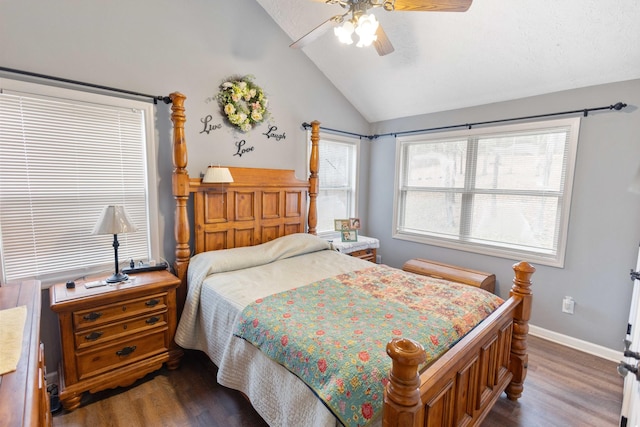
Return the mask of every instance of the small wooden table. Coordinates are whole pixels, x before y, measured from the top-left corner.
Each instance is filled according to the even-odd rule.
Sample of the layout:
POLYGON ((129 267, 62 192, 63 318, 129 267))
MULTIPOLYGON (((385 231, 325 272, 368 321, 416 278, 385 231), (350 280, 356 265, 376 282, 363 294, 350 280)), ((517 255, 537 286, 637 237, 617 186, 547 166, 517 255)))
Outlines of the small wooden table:
POLYGON ((332 245, 340 252, 375 263, 377 262, 377 250, 379 247, 379 240, 371 237, 363 236, 359 235, 357 238, 358 240, 354 242, 342 242, 339 236, 331 240, 332 245))
POLYGON ((73 410, 80 406, 82 394, 87 391, 94 392, 120 386, 128 386, 141 377, 162 367, 165 362, 169 369, 177 369, 183 352, 173 341, 177 324, 176 289, 181 281, 168 271, 155 271, 130 275, 130 282, 87 288, 87 283, 99 281, 105 277, 91 279, 85 282, 76 282, 74 288, 68 288, 64 282, 50 287, 51 309, 58 314, 62 347, 62 368, 60 372, 59 396, 65 410, 73 410))

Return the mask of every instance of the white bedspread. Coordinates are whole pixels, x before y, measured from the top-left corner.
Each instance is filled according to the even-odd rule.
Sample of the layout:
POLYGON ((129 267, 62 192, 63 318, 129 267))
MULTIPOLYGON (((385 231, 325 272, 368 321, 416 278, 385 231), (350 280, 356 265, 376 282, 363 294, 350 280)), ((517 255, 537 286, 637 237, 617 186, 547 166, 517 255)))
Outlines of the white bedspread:
POLYGON ((306 234, 297 234, 278 239, 259 246, 211 252, 197 255, 191 260, 188 273, 189 287, 186 304, 174 339, 181 347, 204 351, 218 367, 218 383, 246 394, 254 407, 270 426, 278 427, 321 426, 333 426, 340 425, 334 416, 305 384, 287 370, 264 355, 252 345, 233 335, 233 327, 244 307, 256 299, 343 273, 372 266, 369 262, 332 251, 329 243, 322 239, 306 234))

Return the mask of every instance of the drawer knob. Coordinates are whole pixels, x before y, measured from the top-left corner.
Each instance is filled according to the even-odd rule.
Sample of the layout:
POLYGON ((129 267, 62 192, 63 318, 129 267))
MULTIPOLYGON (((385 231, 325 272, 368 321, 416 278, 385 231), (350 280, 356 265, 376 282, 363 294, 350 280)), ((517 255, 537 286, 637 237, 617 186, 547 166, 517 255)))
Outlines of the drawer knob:
POLYGON ((85 336, 85 339, 88 341, 94 341, 101 337, 103 335, 103 331, 93 331, 93 332, 85 336))
POLYGON ((99 312, 92 312, 88 314, 84 316, 83 315, 83 319, 87 321, 94 321, 101 317, 103 313, 99 312))
POLYGON ((125 347, 121 350, 116 351, 116 354, 119 356, 125 356, 129 355, 135 351, 136 350, 136 346, 128 346, 126 347, 125 347))
POLYGON ((154 316, 146 320, 146 323, 150 325, 152 325, 156 323, 160 320, 158 317, 154 316))
POLYGON ((160 301, 156 299, 151 299, 144 304, 149 307, 153 307, 157 305, 160 301))

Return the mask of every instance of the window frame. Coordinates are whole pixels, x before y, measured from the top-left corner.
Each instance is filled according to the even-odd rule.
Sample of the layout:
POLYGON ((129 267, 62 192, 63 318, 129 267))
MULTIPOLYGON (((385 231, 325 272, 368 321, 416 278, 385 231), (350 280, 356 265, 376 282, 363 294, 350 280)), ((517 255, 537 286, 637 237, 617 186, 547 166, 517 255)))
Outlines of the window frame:
MULTIPOLYGON (((352 211, 347 218, 352 217, 358 217, 359 184, 360 150, 361 138, 353 136, 335 134, 328 132, 324 132, 320 135, 319 146, 324 142, 322 141, 353 146, 354 161, 352 165, 352 193, 352 211)), ((309 161, 311 154, 311 129, 307 130, 307 175, 310 175, 309 165, 309 161)), ((318 236, 327 237, 336 236, 340 234, 333 229, 327 230, 317 230, 318 236)), ((318 176, 319 174, 318 197, 322 189, 322 180, 323 172, 322 163, 323 159, 320 154, 318 176)), ((323 207, 320 200, 317 205, 318 211, 318 224, 320 224, 321 210, 323 207)))
MULTIPOLYGON (((161 245, 159 229, 158 174, 157 169, 158 147, 155 125, 156 111, 152 100, 144 100, 134 97, 115 95, 110 92, 96 91, 91 92, 84 88, 78 88, 73 85, 53 85, 48 82, 17 80, 11 77, 0 74, 0 91, 36 97, 56 99, 80 103, 98 104, 120 108, 134 108, 142 111, 144 122, 142 129, 144 133, 144 157, 141 161, 145 164, 145 193, 147 240, 147 253, 148 259, 161 260, 162 256, 160 252, 161 245)), ((77 268, 70 270, 60 271, 33 278, 41 280, 44 289, 54 283, 100 273, 108 272, 113 273, 113 248, 111 243, 114 237, 110 237, 104 249, 111 261, 107 264, 85 266, 80 259, 77 268)), ((0 256, 0 276, 4 281, 5 273, 4 266, 0 256)), ((126 261, 119 252, 121 268, 126 261)), ((110 204, 106 199, 104 205, 110 204)))
MULTIPOLYGON (((575 117, 487 127, 396 137, 396 169, 394 185, 394 205, 392 231, 392 238, 498 257, 518 260, 523 259, 545 265, 562 268, 564 267, 568 233, 572 193, 580 125, 580 117, 575 117), (469 141, 473 138, 478 139, 486 135, 496 135, 547 129, 567 126, 570 130, 567 140, 567 148, 563 190, 561 195, 560 210, 560 219, 556 218, 557 228, 557 248, 555 252, 546 253, 542 251, 524 250, 506 244, 499 246, 482 243, 477 239, 468 240, 458 231, 456 239, 439 236, 435 233, 421 232, 411 232, 401 229, 401 210, 406 208, 401 204, 403 191, 404 157, 403 149, 408 144, 414 144, 419 141, 428 142, 467 139, 466 153, 469 153, 469 141)), ((462 188, 456 188, 457 192, 462 194, 461 210, 469 209, 469 203, 464 201, 466 195, 474 193, 475 188, 469 188, 466 183, 462 188)), ((547 194, 542 190, 512 191, 512 195, 523 193, 532 196, 547 194)), ((469 226, 462 221, 472 217, 461 215, 459 230, 469 226)), ((465 174, 475 172, 475 166, 467 163, 465 167, 465 174)), ((451 193, 455 193, 453 187, 451 193)))

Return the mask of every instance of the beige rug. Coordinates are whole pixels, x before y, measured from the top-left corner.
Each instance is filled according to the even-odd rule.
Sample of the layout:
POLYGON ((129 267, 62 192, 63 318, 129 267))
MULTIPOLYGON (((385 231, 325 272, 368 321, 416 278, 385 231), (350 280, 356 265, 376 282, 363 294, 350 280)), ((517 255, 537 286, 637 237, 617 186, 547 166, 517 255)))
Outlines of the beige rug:
POLYGON ((22 305, 11 309, 0 310, 0 375, 15 371, 21 354, 23 332, 26 318, 26 306, 22 305))

